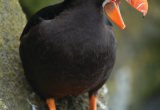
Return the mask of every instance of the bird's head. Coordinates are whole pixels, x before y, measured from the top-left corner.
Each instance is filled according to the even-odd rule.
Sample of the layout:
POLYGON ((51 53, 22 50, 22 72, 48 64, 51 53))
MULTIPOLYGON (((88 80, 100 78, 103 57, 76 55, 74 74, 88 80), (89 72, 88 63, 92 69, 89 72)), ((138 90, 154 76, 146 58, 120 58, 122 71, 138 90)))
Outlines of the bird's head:
MULTIPOLYGON (((111 21, 117 25, 120 29, 124 29, 126 27, 122 18, 119 7, 120 1, 121 0, 105 0, 105 2, 103 4, 104 11, 105 13, 111 21)), ((136 9, 143 14, 144 17, 147 13, 148 9, 148 4, 147 0, 126 0, 126 2, 128 2, 132 7, 136 9)))

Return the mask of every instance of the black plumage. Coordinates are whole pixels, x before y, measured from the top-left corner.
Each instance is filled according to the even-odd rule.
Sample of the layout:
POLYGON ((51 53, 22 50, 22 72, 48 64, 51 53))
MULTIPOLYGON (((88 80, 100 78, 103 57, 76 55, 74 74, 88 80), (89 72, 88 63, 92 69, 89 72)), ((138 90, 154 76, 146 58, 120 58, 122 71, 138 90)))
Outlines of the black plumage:
POLYGON ((67 0, 62 3, 44 8, 31 17, 26 26, 21 36, 20 41, 20 55, 24 69, 25 74, 29 82, 36 92, 43 98, 49 98, 51 97, 58 98, 71 95, 78 95, 85 92, 89 92, 91 94, 95 93, 106 81, 113 67, 115 59, 115 53, 116 45, 114 37, 111 26, 109 21, 107 21, 107 25, 105 24, 103 16, 102 4, 103 0, 67 0))

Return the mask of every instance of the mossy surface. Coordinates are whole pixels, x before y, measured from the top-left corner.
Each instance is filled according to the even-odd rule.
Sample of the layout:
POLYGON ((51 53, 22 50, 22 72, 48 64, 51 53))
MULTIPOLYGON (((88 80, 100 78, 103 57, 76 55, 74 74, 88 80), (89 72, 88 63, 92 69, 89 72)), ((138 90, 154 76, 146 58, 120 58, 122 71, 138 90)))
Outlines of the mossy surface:
POLYGON ((24 26, 26 22, 26 20, 25 16, 22 11, 20 6, 18 0, 0 0, 0 110, 31 110, 31 106, 28 104, 27 99, 31 93, 32 92, 30 88, 27 84, 25 80, 25 78, 23 74, 23 70, 21 66, 21 62, 20 62, 18 49, 19 43, 19 38, 24 26))

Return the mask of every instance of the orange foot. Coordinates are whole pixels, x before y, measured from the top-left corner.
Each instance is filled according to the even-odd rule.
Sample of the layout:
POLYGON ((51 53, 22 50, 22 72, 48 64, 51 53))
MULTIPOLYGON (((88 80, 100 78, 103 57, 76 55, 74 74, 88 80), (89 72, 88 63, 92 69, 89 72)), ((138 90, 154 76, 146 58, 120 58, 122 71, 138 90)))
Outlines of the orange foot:
POLYGON ((90 110, 97 110, 97 98, 95 94, 92 94, 90 97, 89 101, 90 105, 90 110))
POLYGON ((55 101, 53 98, 48 99, 46 100, 49 110, 56 110, 56 106, 55 101))

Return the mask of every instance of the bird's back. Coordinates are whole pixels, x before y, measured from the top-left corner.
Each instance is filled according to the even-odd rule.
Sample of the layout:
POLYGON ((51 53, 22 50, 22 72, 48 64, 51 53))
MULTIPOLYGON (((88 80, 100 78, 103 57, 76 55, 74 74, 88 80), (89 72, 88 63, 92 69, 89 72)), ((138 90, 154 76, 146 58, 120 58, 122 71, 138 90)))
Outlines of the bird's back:
MULTIPOLYGON (((102 19, 102 14, 97 11, 100 11, 91 6, 87 6, 91 8, 85 8, 86 6, 83 8, 74 8, 61 11, 57 15, 52 18, 48 19, 44 19, 43 14, 34 18, 41 20, 38 23, 30 25, 24 31, 21 38, 20 54, 25 72, 27 78, 35 90, 43 97, 61 97, 69 95, 77 95, 84 92, 90 91, 93 89, 98 89, 104 82, 108 77, 109 73, 113 66, 115 58, 115 43, 112 31, 110 26, 105 26, 102 19)), ((41 11, 45 14, 45 11, 46 9, 41 11)))

